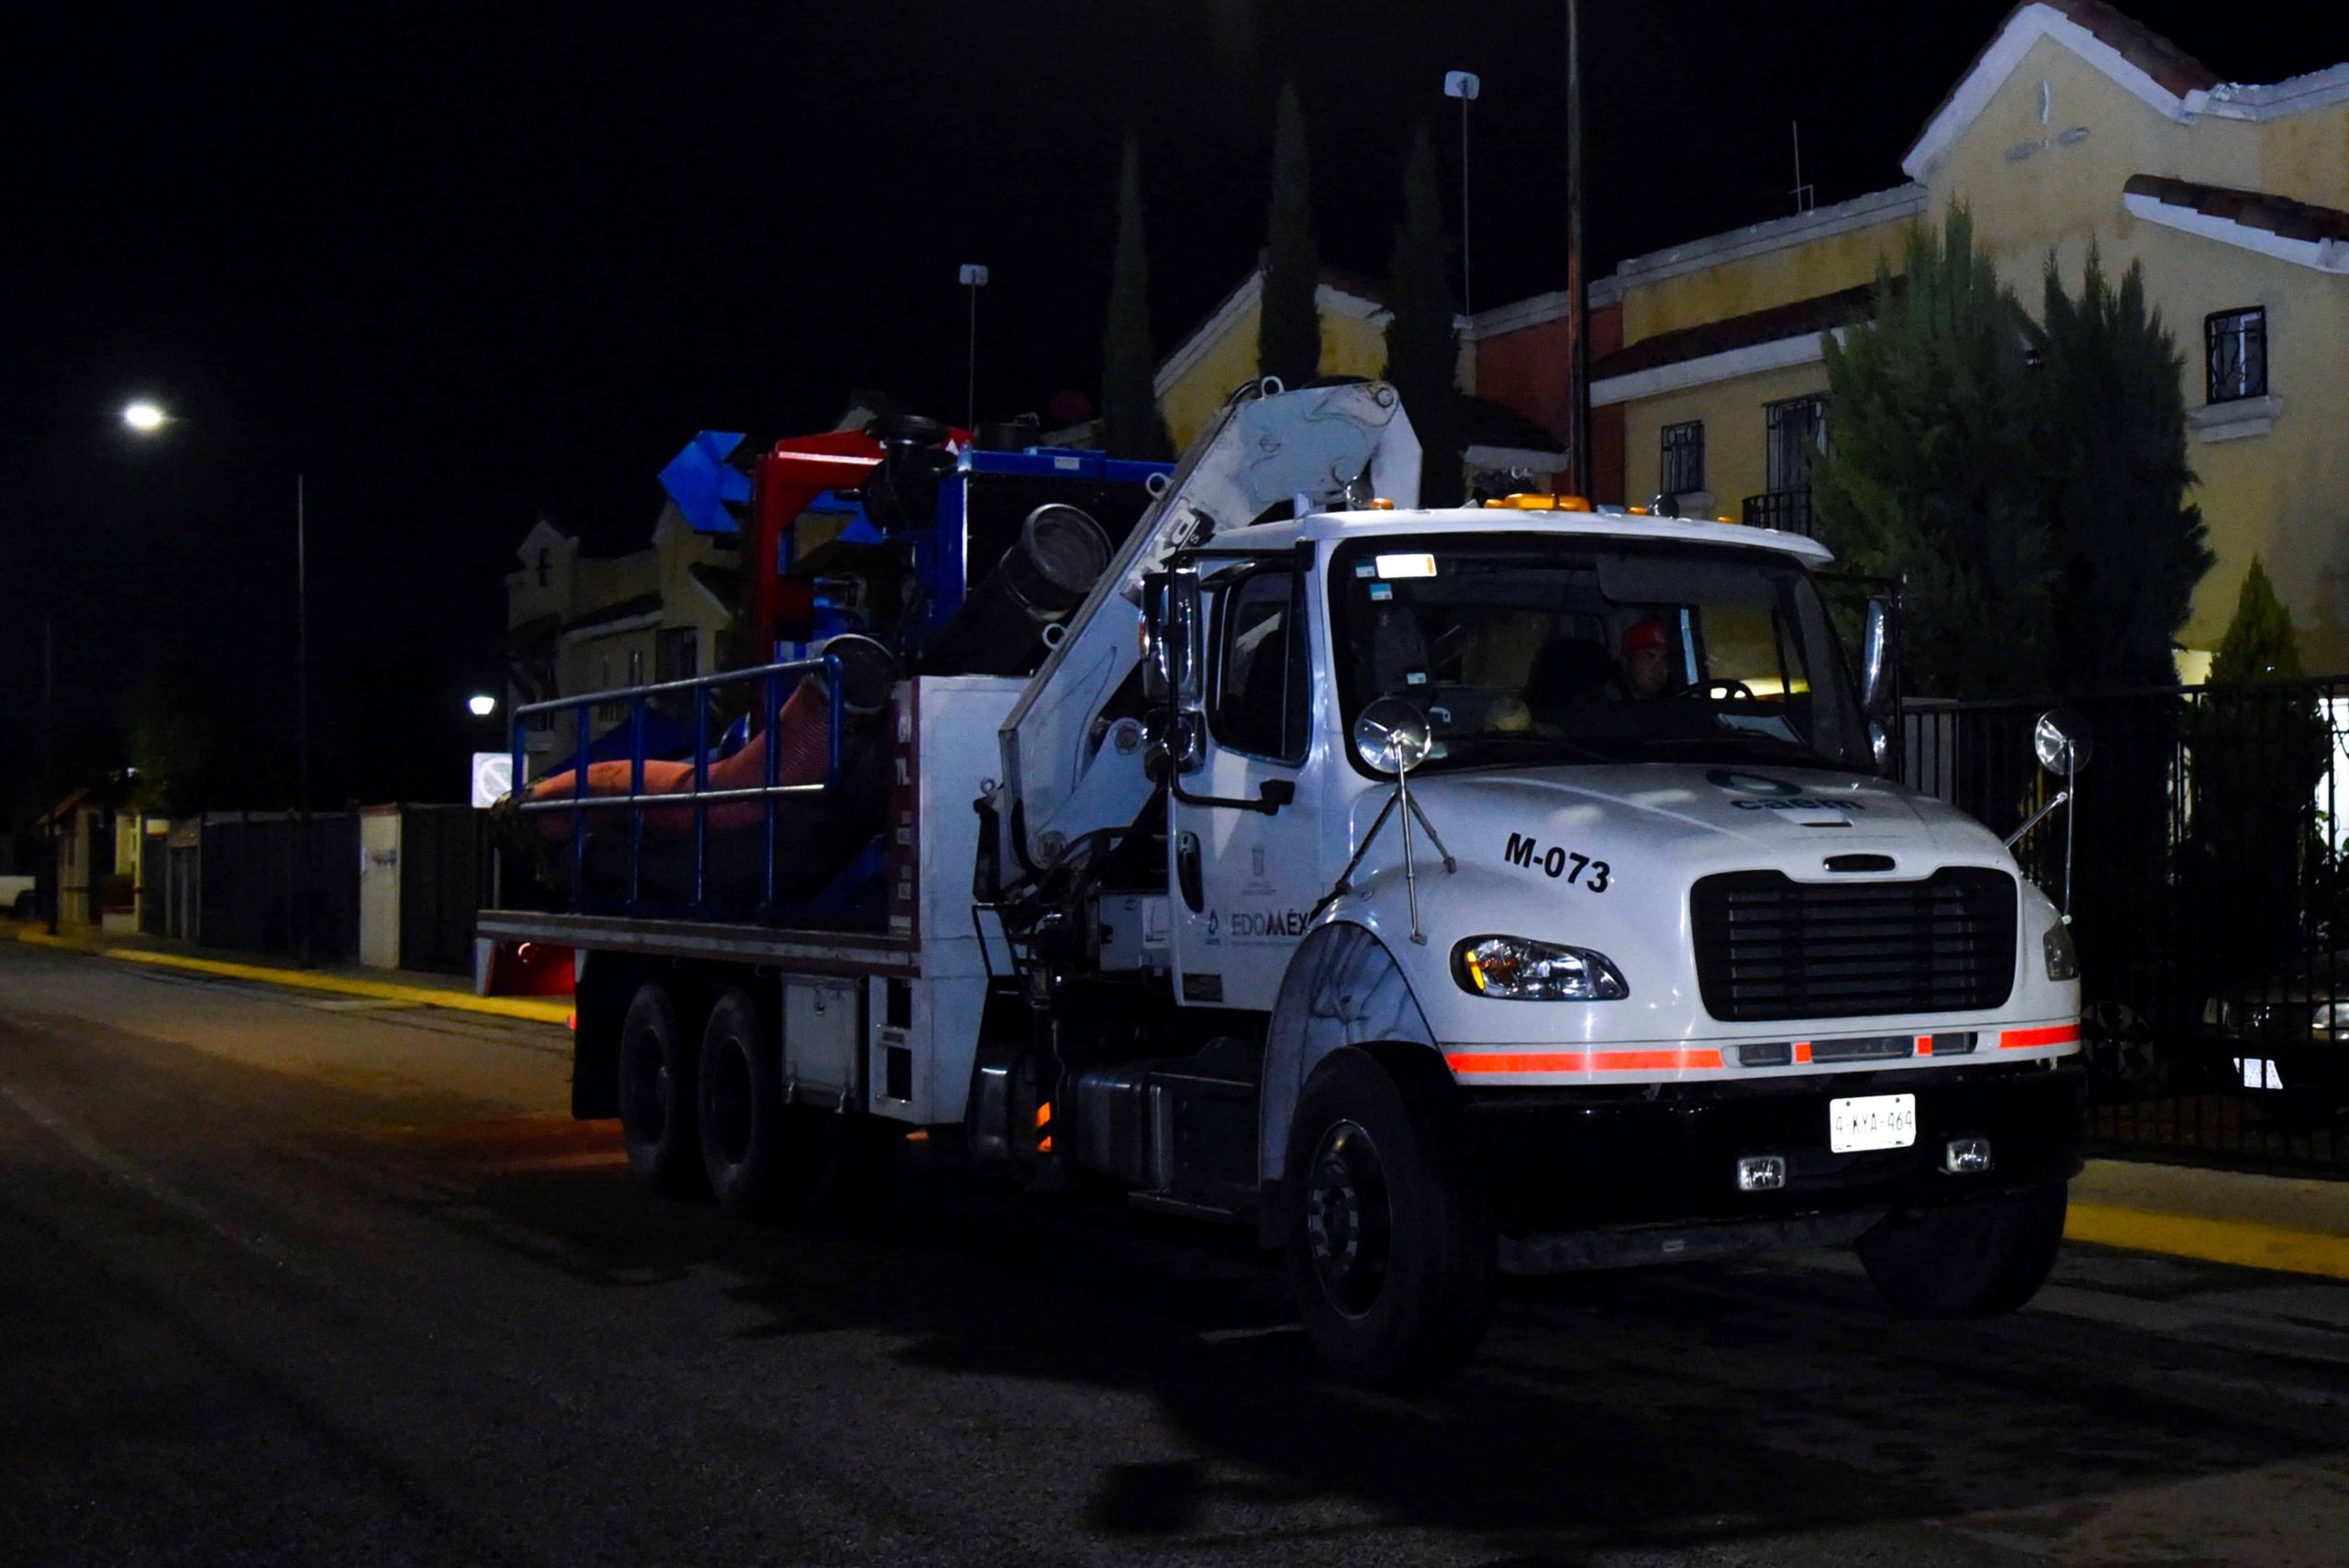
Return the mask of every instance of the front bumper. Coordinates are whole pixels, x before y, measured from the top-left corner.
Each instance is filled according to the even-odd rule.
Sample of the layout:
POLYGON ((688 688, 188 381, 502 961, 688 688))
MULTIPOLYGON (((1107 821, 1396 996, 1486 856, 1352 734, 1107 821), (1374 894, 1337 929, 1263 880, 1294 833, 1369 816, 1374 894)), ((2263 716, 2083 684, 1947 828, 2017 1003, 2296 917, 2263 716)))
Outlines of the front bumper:
POLYGON ((1781 1226, 1831 1216, 1866 1217, 1893 1207, 1950 1202, 2064 1180, 2078 1170, 2084 1078, 2076 1060, 1979 1062, 1969 1066, 1614 1087, 1469 1091, 1464 1096, 1471 1144, 1484 1162, 1501 1231, 1516 1238, 1639 1227, 1781 1226), (1918 1095, 1917 1141, 1902 1149, 1838 1154, 1829 1149, 1829 1099, 1909 1092, 1918 1095), (1956 1177, 1939 1169, 1944 1144, 1957 1136, 1989 1139, 1995 1163, 1987 1173, 1956 1177), (1747 1155, 1780 1155, 1787 1162, 1787 1185, 1774 1192, 1740 1192, 1735 1162, 1747 1155))

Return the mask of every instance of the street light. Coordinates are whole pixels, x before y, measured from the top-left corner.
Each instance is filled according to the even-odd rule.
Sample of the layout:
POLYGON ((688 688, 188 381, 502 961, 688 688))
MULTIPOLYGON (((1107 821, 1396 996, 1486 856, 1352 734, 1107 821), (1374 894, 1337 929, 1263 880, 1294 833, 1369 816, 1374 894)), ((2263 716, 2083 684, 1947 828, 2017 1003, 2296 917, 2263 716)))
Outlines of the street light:
POLYGON ((487 694, 475 694, 468 698, 467 706, 472 715, 477 717, 488 717, 495 712, 497 699, 487 694))
POLYGON ((1480 79, 1476 74, 1464 71, 1451 71, 1443 78, 1444 94, 1461 102, 1462 182, 1461 186, 1463 288, 1463 316, 1473 316, 1470 254, 1469 143, 1469 104, 1480 95, 1480 79))
POLYGON ((985 265, 965 263, 959 267, 958 281, 967 290, 969 301, 969 328, 966 394, 966 419, 969 428, 975 430, 975 378, 976 305, 979 289, 987 284, 989 278, 988 269, 985 265))
MULTIPOLYGON (((298 815, 301 826, 301 851, 303 859, 300 961, 305 967, 313 960, 310 899, 310 749, 307 651, 306 478, 296 473, 297 726, 299 765, 298 815)), ((155 435, 173 418, 150 400, 140 399, 128 404, 121 414, 126 426, 142 436, 155 435)))

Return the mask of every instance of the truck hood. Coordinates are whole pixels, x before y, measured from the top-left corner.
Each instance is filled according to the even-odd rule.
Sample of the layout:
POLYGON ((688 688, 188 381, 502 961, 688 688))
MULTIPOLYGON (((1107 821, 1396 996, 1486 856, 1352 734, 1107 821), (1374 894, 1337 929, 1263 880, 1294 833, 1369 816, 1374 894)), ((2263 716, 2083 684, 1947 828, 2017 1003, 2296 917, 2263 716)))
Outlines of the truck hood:
MULTIPOLYGON (((1962 1029, 2076 1017, 2076 990, 2047 981, 2035 957, 2054 911, 2035 890, 2023 889, 2015 951, 2017 982, 2006 1006, 1985 1011, 1733 1024, 1712 1018, 1702 1001, 1690 892, 1697 880, 1718 873, 1771 871, 1807 884, 1920 880, 1947 866, 1985 866, 2015 875, 2015 864, 1997 838, 1962 812, 1887 781, 1830 771, 1666 762, 1585 764, 1454 773, 1413 781, 1412 795, 1455 862, 1446 870, 1419 840, 1416 894, 1423 940, 1414 940, 1397 834, 1390 825, 1332 914, 1376 933, 1409 983, 1434 1040, 1470 1046, 1631 1046, 1962 1029), (1479 935, 1508 935, 1604 953, 1629 987, 1625 996, 1602 1002, 1536 1004, 1475 997, 1453 974, 1456 945, 1479 935)), ((1354 843, 1388 793, 1372 785, 1353 804, 1354 843)))
POLYGON ((1674 859, 1706 868, 1727 863, 1819 870, 1825 856, 1859 851, 1893 857, 1889 875, 1921 875, 1950 861, 2004 862, 2004 849, 1981 825, 1941 801, 1914 795, 1886 780, 1823 770, 1651 762, 1465 773, 1428 777, 1414 788, 1441 834, 1454 823, 1469 837, 1512 833, 1536 839, 1542 849, 1584 837, 1672 843, 1674 859))

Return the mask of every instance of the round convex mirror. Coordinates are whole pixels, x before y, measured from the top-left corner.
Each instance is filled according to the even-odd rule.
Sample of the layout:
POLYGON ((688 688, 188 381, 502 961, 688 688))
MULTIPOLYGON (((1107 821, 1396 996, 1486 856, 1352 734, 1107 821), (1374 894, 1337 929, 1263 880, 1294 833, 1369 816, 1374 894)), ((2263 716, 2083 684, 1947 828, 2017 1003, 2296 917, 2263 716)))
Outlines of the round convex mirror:
POLYGON ((1433 742, 1427 717, 1418 706, 1401 697, 1388 696, 1375 699, 1363 710, 1353 728, 1353 741, 1357 755, 1366 768, 1382 774, 1392 775, 1418 767, 1427 757, 1433 742))
POLYGON ((2043 767, 2056 774, 2068 774, 2086 765, 2092 753, 2092 742, 2085 717, 2071 709, 2054 709, 2042 715, 2036 722, 2032 737, 2034 751, 2043 767))

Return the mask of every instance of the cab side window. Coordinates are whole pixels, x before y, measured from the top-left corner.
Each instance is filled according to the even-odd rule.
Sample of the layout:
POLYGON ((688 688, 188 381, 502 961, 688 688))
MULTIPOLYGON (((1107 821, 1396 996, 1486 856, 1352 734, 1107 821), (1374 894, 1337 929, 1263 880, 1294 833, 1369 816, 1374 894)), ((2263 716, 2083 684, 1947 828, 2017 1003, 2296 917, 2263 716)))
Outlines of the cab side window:
POLYGON ((1293 572, 1270 571, 1252 573, 1222 595, 1212 727, 1217 740, 1229 749, 1282 762, 1302 762, 1306 751, 1308 697, 1302 577, 1293 572))

